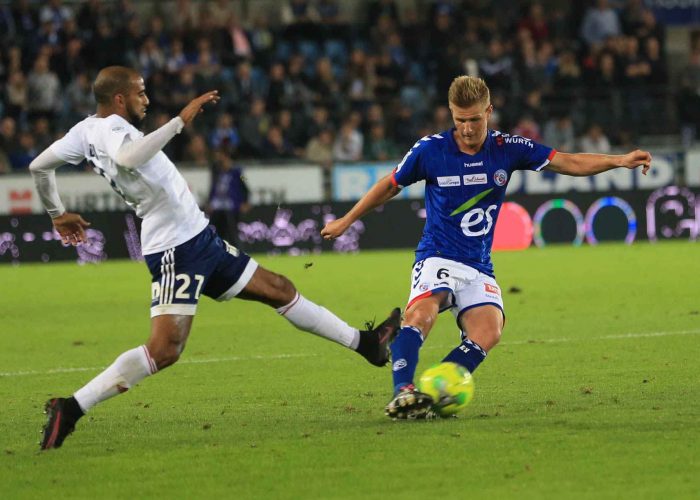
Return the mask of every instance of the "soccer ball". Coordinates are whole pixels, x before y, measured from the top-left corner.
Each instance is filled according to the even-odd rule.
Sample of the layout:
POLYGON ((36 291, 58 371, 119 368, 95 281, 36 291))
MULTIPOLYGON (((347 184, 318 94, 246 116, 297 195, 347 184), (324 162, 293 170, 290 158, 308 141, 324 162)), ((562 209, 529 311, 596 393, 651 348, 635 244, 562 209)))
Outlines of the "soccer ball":
POLYGON ((443 362, 428 369, 419 377, 418 390, 432 397, 434 402, 433 408, 440 416, 447 417, 455 414, 467 406, 473 397, 474 391, 473 379, 469 371, 456 363, 448 362, 443 362))

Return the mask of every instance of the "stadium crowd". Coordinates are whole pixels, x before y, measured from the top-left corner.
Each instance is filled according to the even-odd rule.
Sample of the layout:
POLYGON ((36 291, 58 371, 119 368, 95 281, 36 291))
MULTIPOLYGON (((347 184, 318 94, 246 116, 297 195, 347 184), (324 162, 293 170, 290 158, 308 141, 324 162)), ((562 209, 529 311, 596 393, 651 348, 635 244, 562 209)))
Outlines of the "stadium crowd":
POLYGON ((242 17, 242 3, 228 0, 149 2, 91 0, 73 3, 16 1, 0 6, 0 173, 24 171, 35 156, 74 123, 95 110, 90 84, 98 69, 114 64, 136 67, 144 76, 150 101, 146 131, 168 122, 190 99, 207 90, 219 88, 222 98, 215 113, 209 113, 165 147, 168 155, 176 161, 209 167, 214 151, 223 149, 239 157, 265 160, 304 159, 328 166, 337 161, 397 159, 418 137, 452 127, 445 90, 457 74, 481 75, 491 88, 494 110, 492 127, 536 139, 561 150, 608 151, 612 145, 626 145, 642 133, 667 132, 671 122, 677 131, 684 123, 691 127, 700 121, 700 39, 691 45, 691 58, 675 95, 685 103, 677 111, 669 106, 664 29, 640 0, 563 2, 517 2, 517 8, 504 9, 492 0, 401 2, 394 0, 365 0, 360 17, 346 15, 339 0, 286 0, 269 11, 242 17))

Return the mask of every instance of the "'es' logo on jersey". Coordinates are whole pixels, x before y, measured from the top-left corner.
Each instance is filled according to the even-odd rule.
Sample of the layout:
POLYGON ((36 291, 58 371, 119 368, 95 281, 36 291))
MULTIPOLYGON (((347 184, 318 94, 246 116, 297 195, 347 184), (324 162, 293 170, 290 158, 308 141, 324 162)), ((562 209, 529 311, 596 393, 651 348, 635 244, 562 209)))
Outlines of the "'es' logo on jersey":
POLYGON ((507 183, 508 176, 506 171, 502 169, 498 169, 494 174, 494 182, 499 186, 503 186, 507 183))

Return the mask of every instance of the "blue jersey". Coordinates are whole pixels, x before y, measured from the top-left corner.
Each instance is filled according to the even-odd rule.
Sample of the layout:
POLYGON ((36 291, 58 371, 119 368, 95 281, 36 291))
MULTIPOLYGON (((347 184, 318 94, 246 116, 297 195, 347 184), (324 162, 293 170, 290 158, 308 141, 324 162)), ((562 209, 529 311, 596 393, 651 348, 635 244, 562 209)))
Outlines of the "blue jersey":
POLYGON ((403 187, 421 180, 426 180, 425 195, 426 219, 423 235, 416 251, 416 261, 431 257, 441 257, 466 264, 489 276, 493 276, 491 253, 495 223, 505 196, 507 185, 514 170, 540 170, 547 165, 557 151, 526 138, 488 130, 486 139, 480 151, 475 156, 461 152, 453 136, 454 129, 425 137, 416 143, 393 172, 392 181, 396 186, 403 187))

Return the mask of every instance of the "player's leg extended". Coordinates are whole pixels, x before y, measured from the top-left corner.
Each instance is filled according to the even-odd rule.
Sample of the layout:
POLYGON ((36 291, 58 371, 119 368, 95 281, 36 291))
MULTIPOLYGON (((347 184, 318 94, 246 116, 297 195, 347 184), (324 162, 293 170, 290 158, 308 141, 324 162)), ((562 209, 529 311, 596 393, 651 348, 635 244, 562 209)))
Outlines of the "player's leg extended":
POLYGON ((387 319, 375 328, 371 323, 366 330, 360 330, 351 326, 327 309, 314 303, 300 294, 289 279, 284 276, 258 266, 249 282, 237 296, 242 299, 259 301, 272 307, 297 328, 320 336, 333 341, 360 353, 371 363, 382 367, 388 360, 387 346, 398 330, 400 319, 400 310, 396 307, 387 319))
POLYGON ((60 447, 65 439, 74 429, 76 423, 83 415, 100 402, 125 392, 145 378, 176 362, 184 347, 191 327, 193 316, 181 315, 162 315, 152 318, 152 332, 148 343, 122 353, 111 365, 68 398, 53 398, 45 405, 48 418, 40 448, 47 449, 60 447))
POLYGON ((418 419, 431 418, 434 414, 431 409, 433 400, 427 395, 417 391, 413 383, 419 356, 419 350, 434 324, 441 309, 452 293, 448 291, 441 291, 431 295, 422 297, 410 304, 406 311, 401 330, 391 345, 392 359, 392 372, 394 391, 394 396, 385 408, 385 414, 393 419, 418 419))
POLYGON ((488 352, 499 342, 504 324, 504 318, 502 310, 495 305, 487 304, 466 310, 459 318, 459 324, 463 334, 462 342, 445 357, 443 361, 456 363, 466 368, 472 374, 485 358, 488 352))
POLYGON ((409 305, 406 311, 402 326, 396 338, 391 345, 392 361, 392 370, 394 389, 396 395, 403 387, 412 385, 418 361, 420 348, 430 332, 436 320, 442 306, 450 292, 442 291, 420 299, 409 305))

